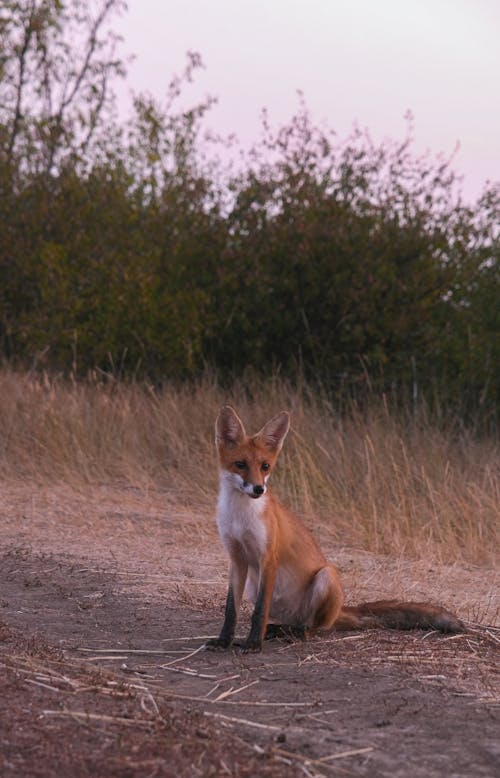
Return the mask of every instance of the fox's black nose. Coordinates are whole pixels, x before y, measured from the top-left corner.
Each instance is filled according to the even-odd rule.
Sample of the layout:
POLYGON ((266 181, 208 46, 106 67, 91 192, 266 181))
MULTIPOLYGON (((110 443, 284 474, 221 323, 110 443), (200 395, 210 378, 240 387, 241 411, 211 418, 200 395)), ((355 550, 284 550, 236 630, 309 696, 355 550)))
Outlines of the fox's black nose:
POLYGON ((257 496, 259 496, 263 494, 264 492, 264 487, 261 485, 254 485, 253 489, 253 493, 257 496))

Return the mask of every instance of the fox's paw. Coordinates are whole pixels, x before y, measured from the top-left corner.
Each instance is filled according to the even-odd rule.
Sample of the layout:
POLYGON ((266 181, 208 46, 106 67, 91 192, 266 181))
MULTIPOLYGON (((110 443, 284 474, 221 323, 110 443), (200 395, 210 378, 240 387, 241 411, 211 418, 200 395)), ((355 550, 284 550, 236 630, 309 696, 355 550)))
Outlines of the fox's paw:
POLYGON ((233 642, 233 646, 237 648, 239 652, 244 654, 249 653, 258 653, 262 651, 262 641, 255 641, 246 639, 248 640, 238 642, 238 641, 233 642))
POLYGON ((204 645, 206 650, 223 650, 229 648, 231 644, 231 640, 227 639, 216 638, 212 638, 207 640, 204 645))

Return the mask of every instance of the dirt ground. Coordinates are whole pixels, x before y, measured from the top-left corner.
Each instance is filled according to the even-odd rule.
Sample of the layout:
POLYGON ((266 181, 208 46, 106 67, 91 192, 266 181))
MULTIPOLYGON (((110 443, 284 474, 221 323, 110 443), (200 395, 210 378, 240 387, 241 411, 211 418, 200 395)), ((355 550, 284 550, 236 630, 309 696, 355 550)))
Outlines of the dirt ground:
MULTIPOLYGON (((457 776, 468 778, 500 774, 498 649, 500 642, 495 572, 483 568, 389 559, 334 546, 324 531, 316 527, 330 557, 339 563, 351 602, 383 596, 402 596, 444 603, 472 624, 469 633, 457 636, 375 630, 323 635, 305 643, 268 642, 261 655, 204 651, 204 639, 219 632, 224 608, 226 564, 211 514, 173 505, 172 496, 157 491, 106 486, 80 487, 6 483, 0 497, 0 527, 3 541, 0 559, 0 775, 4 776, 328 776, 457 776)), ((240 626, 245 632, 248 608, 240 626)))

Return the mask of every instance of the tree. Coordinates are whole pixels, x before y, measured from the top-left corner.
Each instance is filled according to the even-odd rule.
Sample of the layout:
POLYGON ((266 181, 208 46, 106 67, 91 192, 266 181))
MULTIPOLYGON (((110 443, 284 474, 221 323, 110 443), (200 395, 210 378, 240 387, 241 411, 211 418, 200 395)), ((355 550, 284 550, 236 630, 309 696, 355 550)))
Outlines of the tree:
POLYGON ((312 124, 305 108, 291 122, 274 133, 266 124, 263 144, 254 150, 247 168, 233 185, 236 196, 229 218, 228 242, 220 271, 221 283, 215 295, 220 324, 219 337, 212 341, 214 363, 241 371, 248 364, 268 366, 270 362, 292 372, 299 363, 308 375, 334 385, 362 383, 368 376, 382 388, 418 383, 424 394, 435 384, 443 397, 482 396, 495 397, 499 376, 494 367, 494 320, 498 306, 490 305, 488 314, 480 305, 496 295, 494 279, 498 277, 498 239, 492 234, 498 221, 498 201, 490 190, 473 209, 463 205, 450 161, 412 155, 411 132, 402 143, 388 142, 375 146, 367 133, 356 130, 344 143, 312 124))
POLYGON ((114 101, 111 80, 125 73, 123 63, 116 55, 117 36, 109 28, 109 19, 126 7, 122 0, 71 0, 5 0, 0 10, 0 337, 4 353, 13 354, 30 337, 26 331, 20 332, 20 321, 27 312, 31 317, 40 305, 39 277, 43 240, 50 240, 50 219, 54 189, 64 166, 83 172, 94 164, 100 146, 106 143, 114 101))
POLYGON ((70 0, 5 0, 0 13, 0 164, 19 180, 19 176, 53 174, 70 158, 87 165, 92 158, 90 149, 106 131, 106 120, 113 106, 114 97, 110 87, 111 78, 125 74, 123 61, 116 55, 117 36, 107 27, 111 16, 127 8, 123 0, 70 0))
POLYGON ((117 367, 154 378, 193 376, 208 362, 224 373, 241 374, 248 365, 267 374, 273 366, 293 377, 297 368, 331 386, 363 387, 368 378, 382 389, 418 384, 424 395, 435 385, 441 398, 493 409, 498 392, 499 189, 492 185, 472 208, 463 205, 450 160, 413 156, 411 130, 402 142, 373 143, 368 133, 357 129, 343 142, 333 132, 314 126, 304 104, 290 122, 274 131, 264 117, 263 139, 245 159, 239 174, 229 173, 214 153, 207 154, 203 126, 212 98, 186 110, 177 102, 184 85, 201 65, 201 57, 190 52, 184 73, 170 81, 165 104, 145 95, 136 96, 131 120, 122 124, 113 118, 113 78, 125 72, 108 22, 124 6, 121 0, 73 0, 7 0, 0 10, 0 346, 3 355, 31 362, 42 351, 55 369, 87 369, 117 367))

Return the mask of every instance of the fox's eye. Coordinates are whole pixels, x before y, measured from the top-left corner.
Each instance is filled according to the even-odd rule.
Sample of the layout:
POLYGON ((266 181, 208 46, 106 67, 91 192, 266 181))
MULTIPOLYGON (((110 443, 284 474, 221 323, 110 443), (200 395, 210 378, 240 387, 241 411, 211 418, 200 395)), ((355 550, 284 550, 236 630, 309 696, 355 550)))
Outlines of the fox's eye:
POLYGON ((246 462, 244 461, 237 461, 233 464, 235 464, 235 467, 241 470, 245 469, 246 467, 246 462))
POLYGON ((263 462, 261 466, 262 471, 267 472, 270 468, 270 464, 266 462, 263 462))

